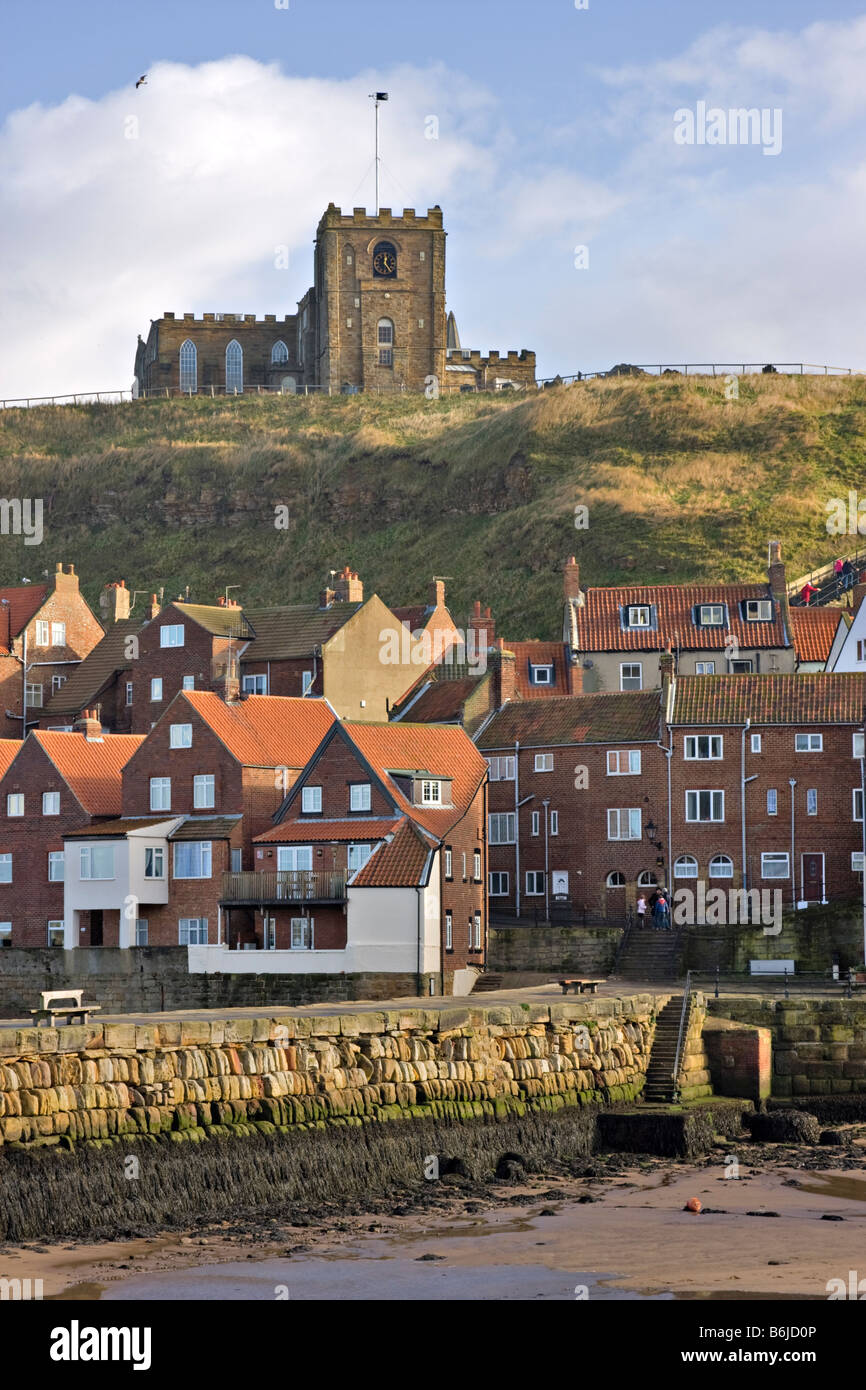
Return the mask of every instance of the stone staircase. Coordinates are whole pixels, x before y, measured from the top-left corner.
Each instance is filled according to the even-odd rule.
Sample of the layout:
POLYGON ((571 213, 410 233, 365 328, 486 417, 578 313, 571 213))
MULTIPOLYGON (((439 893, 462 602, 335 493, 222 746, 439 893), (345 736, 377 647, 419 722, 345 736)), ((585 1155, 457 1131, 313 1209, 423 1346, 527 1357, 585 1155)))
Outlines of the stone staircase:
POLYGON ((476 995, 482 993, 496 991, 502 989, 502 975, 490 973, 486 972, 478 976, 472 988, 472 994, 476 995))
POLYGON ((632 927, 616 969, 616 976, 624 979, 644 981, 670 981, 678 979, 681 975, 682 933, 678 931, 662 931, 646 928, 632 927))
MULTIPOLYGON (((642 1099, 647 1103, 666 1104, 673 1102, 676 1088, 673 1075, 683 1006, 683 994, 671 996, 658 1015, 642 1099)), ((691 995, 683 1029, 683 1043, 687 1037, 693 1004, 691 995)))

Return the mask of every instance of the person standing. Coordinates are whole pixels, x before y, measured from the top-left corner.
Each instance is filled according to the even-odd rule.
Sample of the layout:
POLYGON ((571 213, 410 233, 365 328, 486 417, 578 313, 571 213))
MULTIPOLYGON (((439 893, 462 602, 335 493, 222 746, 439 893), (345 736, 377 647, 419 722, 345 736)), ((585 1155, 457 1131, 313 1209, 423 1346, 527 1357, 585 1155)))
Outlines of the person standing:
POLYGON ((643 929, 645 925, 647 909, 646 899, 642 893, 637 899, 636 910, 637 925, 639 929, 643 929))

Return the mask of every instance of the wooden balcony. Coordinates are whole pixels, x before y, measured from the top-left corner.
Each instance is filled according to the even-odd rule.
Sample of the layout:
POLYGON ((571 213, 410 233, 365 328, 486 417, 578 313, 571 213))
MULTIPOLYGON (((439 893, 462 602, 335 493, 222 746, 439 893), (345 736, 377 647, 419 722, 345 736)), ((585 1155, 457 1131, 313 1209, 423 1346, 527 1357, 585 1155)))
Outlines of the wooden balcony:
POLYGON ((221 903, 228 905, 264 905, 302 903, 338 903, 346 901, 346 871, 296 870, 271 872, 225 872, 222 876, 221 903))

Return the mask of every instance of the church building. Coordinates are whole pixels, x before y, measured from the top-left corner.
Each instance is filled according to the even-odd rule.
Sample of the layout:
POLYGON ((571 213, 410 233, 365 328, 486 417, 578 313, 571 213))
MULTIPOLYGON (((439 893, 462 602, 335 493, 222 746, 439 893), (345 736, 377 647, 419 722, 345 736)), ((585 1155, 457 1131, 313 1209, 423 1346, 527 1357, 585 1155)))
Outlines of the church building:
POLYGON ((314 256, 314 283, 298 304, 297 313, 282 318, 229 313, 166 314, 152 321, 146 342, 139 338, 135 361, 134 395, 157 395, 186 393, 233 394, 260 387, 292 393, 307 390, 339 392, 404 390, 438 392, 485 389, 521 389, 535 384, 535 352, 526 350, 487 354, 461 348, 454 317, 445 309, 445 237, 442 209, 437 205, 422 216, 409 207, 396 217, 385 207, 376 216, 356 207, 350 216, 331 203, 318 224, 314 256))

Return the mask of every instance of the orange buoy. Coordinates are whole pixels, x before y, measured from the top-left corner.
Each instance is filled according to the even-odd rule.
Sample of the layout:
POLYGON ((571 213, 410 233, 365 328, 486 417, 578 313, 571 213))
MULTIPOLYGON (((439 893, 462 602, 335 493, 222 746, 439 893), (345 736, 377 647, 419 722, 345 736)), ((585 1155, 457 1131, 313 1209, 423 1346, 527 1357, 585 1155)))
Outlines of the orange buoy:
POLYGON ((699 1199, 695 1197, 691 1197, 686 1204, 685 1209, 691 1212, 698 1213, 702 1211, 702 1205, 699 1199))

